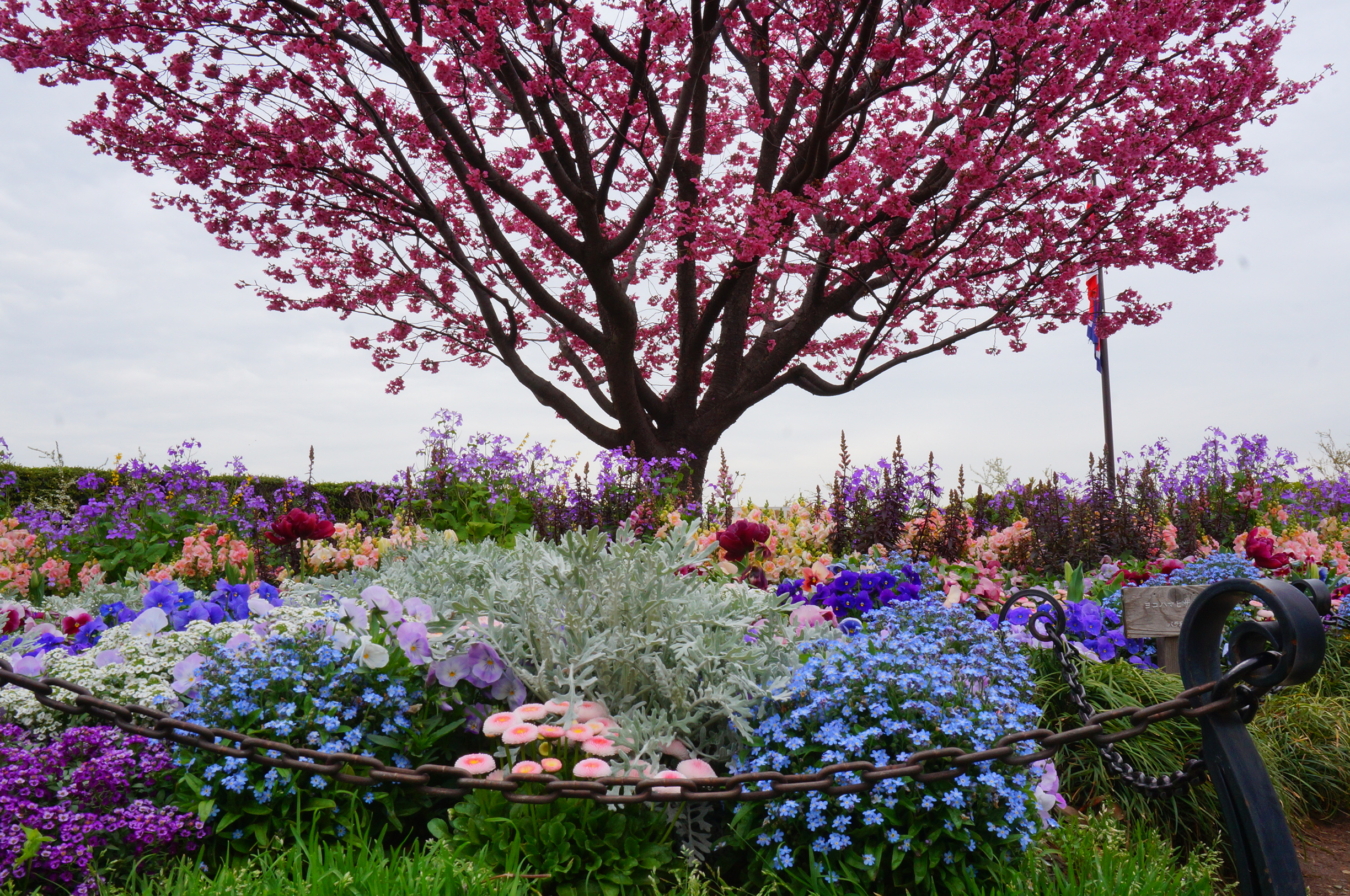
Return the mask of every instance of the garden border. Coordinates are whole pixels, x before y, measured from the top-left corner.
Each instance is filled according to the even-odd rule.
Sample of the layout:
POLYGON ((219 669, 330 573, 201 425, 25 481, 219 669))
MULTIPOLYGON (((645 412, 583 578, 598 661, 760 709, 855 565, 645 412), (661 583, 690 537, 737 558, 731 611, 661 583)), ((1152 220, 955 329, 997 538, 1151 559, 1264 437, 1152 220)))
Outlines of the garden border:
MULTIPOLYGON (((672 779, 608 776, 589 781, 561 780, 550 774, 507 773, 496 779, 481 778, 451 765, 425 764, 413 769, 392 767, 371 756, 317 751, 179 720, 158 709, 103 701, 81 685, 51 677, 35 678, 15 673, 7 660, 0 656, 0 687, 12 685, 29 690, 42 705, 69 714, 87 714, 129 733, 275 767, 311 772, 353 785, 400 784, 436 798, 459 799, 473 790, 498 790, 511 803, 547 804, 561 798, 591 799, 599 803, 758 801, 808 791, 840 794, 864 792, 883 780, 907 776, 922 782, 954 778, 976 763, 998 761, 1020 767, 1055 756, 1067 744, 1090 741, 1106 754, 1113 744, 1144 734, 1151 725, 1178 717, 1198 719, 1204 732, 1204 759, 1191 761, 1179 775, 1152 778, 1134 773, 1121 775, 1134 786, 1157 795, 1199 778, 1203 767, 1213 774, 1233 846, 1244 896, 1295 896, 1306 893, 1286 822, 1268 775, 1245 729, 1262 697, 1276 688, 1309 680, 1320 666, 1326 647, 1320 608, 1329 601, 1323 583, 1234 579, 1214 584, 1195 599, 1180 635, 1184 682, 1210 679, 1186 688, 1173 699, 1147 707, 1125 707, 1089 713, 1086 700, 1077 701, 1084 725, 1058 732, 1038 727, 1002 736, 990 749, 972 752, 953 747, 912 752, 903 763, 880 766, 868 761, 836 763, 808 775, 761 771, 723 777, 672 779), (1226 653, 1231 667, 1223 671, 1223 631, 1228 614, 1239 601, 1256 597, 1264 602, 1276 621, 1243 623, 1234 630, 1226 653), (1108 732, 1105 723, 1128 719, 1130 727, 1108 732), (525 784, 542 785, 542 793, 517 793, 525 784), (1018 753, 1019 745, 1033 740, 1041 749, 1018 753), (454 779, 454 787, 432 784, 437 777, 454 779), (836 775, 854 775, 856 782, 836 783, 836 775), (54 696, 58 690, 74 695, 68 703, 54 696), (948 767, 929 771, 926 764, 941 761, 948 767), (362 767, 364 776, 343 770, 362 767), (153 724, 137 724, 137 716, 153 724)), ((1059 652, 1071 685, 1076 681, 1063 654, 1064 608, 1057 599, 1041 590, 1015 594, 1004 607, 1004 614, 1017 599, 1031 596, 1039 605, 1027 628, 1059 652)))

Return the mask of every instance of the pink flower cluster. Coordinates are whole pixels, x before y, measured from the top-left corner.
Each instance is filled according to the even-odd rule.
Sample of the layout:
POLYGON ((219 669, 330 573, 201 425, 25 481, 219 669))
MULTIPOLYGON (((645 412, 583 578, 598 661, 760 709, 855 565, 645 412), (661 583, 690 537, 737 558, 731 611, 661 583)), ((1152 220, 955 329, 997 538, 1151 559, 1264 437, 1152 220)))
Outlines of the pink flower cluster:
MULTIPOLYGON (((491 738, 500 737, 511 758, 510 773, 524 775, 558 774, 570 763, 573 778, 600 778, 610 775, 613 769, 607 759, 629 751, 614 739, 620 730, 602 703, 591 701, 580 702, 573 707, 569 702, 555 699, 542 704, 526 703, 512 711, 494 714, 483 721, 482 733, 491 738)), ((673 739, 665 753, 682 759, 674 770, 667 769, 652 773, 645 761, 630 762, 626 777, 656 779, 695 779, 717 777, 707 761, 689 757, 688 747, 673 739)), ((485 753, 473 753, 459 757, 454 766, 473 775, 487 775, 492 779, 501 779, 504 774, 493 757, 485 753)), ((679 788, 655 788, 658 793, 676 792, 679 788)))
POLYGON ((179 580, 212 580, 226 573, 231 568, 237 572, 253 568, 253 552, 249 545, 228 532, 222 532, 216 523, 205 527, 196 534, 184 537, 180 556, 168 564, 156 564, 147 575, 156 581, 179 580))
POLYGON ((496 713, 483 721, 482 732, 487 737, 500 737, 507 747, 520 747, 538 742, 564 747, 571 746, 591 756, 604 757, 616 755, 622 749, 608 734, 617 733, 618 727, 602 703, 589 701, 579 703, 574 710, 567 701, 550 700, 546 704, 526 703, 509 712, 496 713))
MULTIPOLYGON (((62 594, 72 591, 71 563, 67 560, 48 554, 38 536, 24 528, 15 518, 0 519, 0 593, 8 592, 22 594, 28 593, 35 575, 40 576, 48 592, 62 594)), ((102 575, 96 563, 86 563, 76 576, 81 586, 102 575)))

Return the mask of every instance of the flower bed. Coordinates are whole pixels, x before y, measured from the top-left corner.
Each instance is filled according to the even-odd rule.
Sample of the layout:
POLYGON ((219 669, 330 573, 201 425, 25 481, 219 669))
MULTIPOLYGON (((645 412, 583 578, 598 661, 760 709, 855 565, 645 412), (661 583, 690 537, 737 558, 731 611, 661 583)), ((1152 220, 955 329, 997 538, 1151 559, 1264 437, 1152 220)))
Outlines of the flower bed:
MULTIPOLYGON (((24 504, 0 524, 0 651, 20 674, 62 676, 116 702, 157 706, 189 721, 328 752, 367 754, 395 768, 440 762, 484 778, 510 772, 580 781, 604 776, 680 780, 760 768, 796 774, 854 758, 886 764, 929 746, 980 748, 1055 713, 1054 678, 1025 628, 1032 606, 1014 609, 1001 629, 990 613, 1015 590, 1039 584, 1066 601, 1069 636, 1083 662, 1155 675, 1152 643, 1125 638, 1119 613, 1122 586, 1211 582, 1237 576, 1322 577, 1335 591, 1334 614, 1350 586, 1343 503, 1333 483, 1289 480, 1289 461, 1253 439, 1236 442, 1234 463, 1186 461, 1184 475, 1151 461, 1125 477, 1133 489, 1107 501, 1089 483, 1034 483, 936 505, 932 469, 910 472, 898 455, 876 468, 840 471, 831 501, 801 501, 778 509, 735 504, 728 476, 715 487, 717 523, 699 522, 668 469, 611 455, 597 482, 558 487, 544 455, 481 436, 459 450, 445 427, 429 435, 427 469, 384 491, 380 516, 339 520, 301 483, 264 501, 217 489, 208 473, 176 455, 167 469, 136 462, 80 487, 103 491, 67 514, 24 504), (1091 513, 1101 522, 1098 541, 1142 549, 1084 562, 1053 520, 1091 513), (1204 487, 1208 511, 1187 496, 1204 487)), ((360 788, 314 774, 145 744, 46 709, 18 688, 0 690, 7 753, 0 769, 49 781, 6 814, 0 838, 11 868, 54 892, 128 878, 203 844, 208 865, 231 866, 263 848, 310 841, 440 839, 458 860, 537 880, 551 893, 633 891, 673 877, 686 860, 721 871, 732 884, 857 892, 979 892, 1021 861, 1069 802, 1117 799, 1075 761, 1062 787, 1053 763, 1022 771, 981 763, 943 785, 889 782, 863 796, 805 796, 732 807, 603 806, 574 800, 529 807, 480 790, 454 807, 388 784, 360 788), (107 776, 118 761, 126 783, 95 820, 87 808, 52 814, 50 800, 83 806, 79 782, 107 776)))

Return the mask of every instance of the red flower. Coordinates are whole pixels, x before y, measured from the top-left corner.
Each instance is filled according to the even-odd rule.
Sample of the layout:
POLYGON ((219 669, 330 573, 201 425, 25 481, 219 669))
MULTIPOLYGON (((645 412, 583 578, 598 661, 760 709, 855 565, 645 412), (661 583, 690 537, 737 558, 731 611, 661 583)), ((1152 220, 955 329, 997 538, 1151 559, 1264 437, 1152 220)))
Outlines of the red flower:
POLYGON ((333 522, 321 519, 317 516, 296 508, 289 511, 274 522, 271 531, 267 533, 267 538, 275 545, 284 545, 299 540, 317 540, 327 538, 335 533, 333 522))
POLYGON ((5 610, 3 618, 3 634, 9 634, 18 630, 22 624, 23 617, 19 609, 14 607, 10 607, 5 610))
POLYGON ((92 616, 89 613, 81 612, 64 617, 61 623, 62 631, 68 636, 72 636, 78 633, 81 627, 92 620, 92 616))
POLYGON ((1162 558, 1154 561, 1154 565, 1161 574, 1167 575, 1184 567, 1185 564, 1179 560, 1171 558, 1162 558))
POLYGON ((742 519, 734 522, 726 529, 718 533, 717 537, 719 544, 726 554, 726 559, 733 562, 738 562, 754 549, 755 545, 767 541, 770 535, 770 529, 764 524, 742 519))
POLYGON ((1258 568, 1275 570, 1289 565, 1291 554, 1284 552, 1275 552, 1275 543, 1273 538, 1258 535, 1257 529, 1253 528, 1247 534, 1245 549, 1247 556, 1258 568))
POLYGON ((768 580, 767 575, 761 567, 757 566, 753 566, 741 577, 741 581, 745 582, 754 588, 762 590, 768 590, 768 580))

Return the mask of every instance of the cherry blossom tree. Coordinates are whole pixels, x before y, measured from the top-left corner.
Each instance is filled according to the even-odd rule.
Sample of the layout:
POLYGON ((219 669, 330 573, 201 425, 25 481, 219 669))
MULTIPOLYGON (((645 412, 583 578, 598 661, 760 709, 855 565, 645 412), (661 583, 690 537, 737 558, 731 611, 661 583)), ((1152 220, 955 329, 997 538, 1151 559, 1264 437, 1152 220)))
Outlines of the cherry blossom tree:
MULTIPOLYGON (((17 70, 41 70, 44 83, 103 82, 106 92, 72 130, 142 172, 171 171, 183 189, 156 202, 188 211, 224 245, 271 259, 260 292, 275 310, 323 308, 382 319, 378 336, 353 341, 384 371, 437 370, 446 360, 505 364, 526 390, 596 443, 658 458, 686 448, 702 458, 747 409, 789 385, 819 396, 847 394, 902 363, 975 339, 986 351, 1023 350, 1029 334, 1082 318, 1080 277, 1091 268, 1162 264, 1193 272, 1216 265, 1214 237, 1237 212, 1187 198, 1262 168, 1259 151, 1238 145, 1243 125, 1265 123, 1312 85, 1280 78, 1272 60, 1290 26, 1259 0, 350 0, 2 0, 0 52, 17 70)), ((1124 292, 1107 329, 1154 322, 1165 308, 1124 292)))

